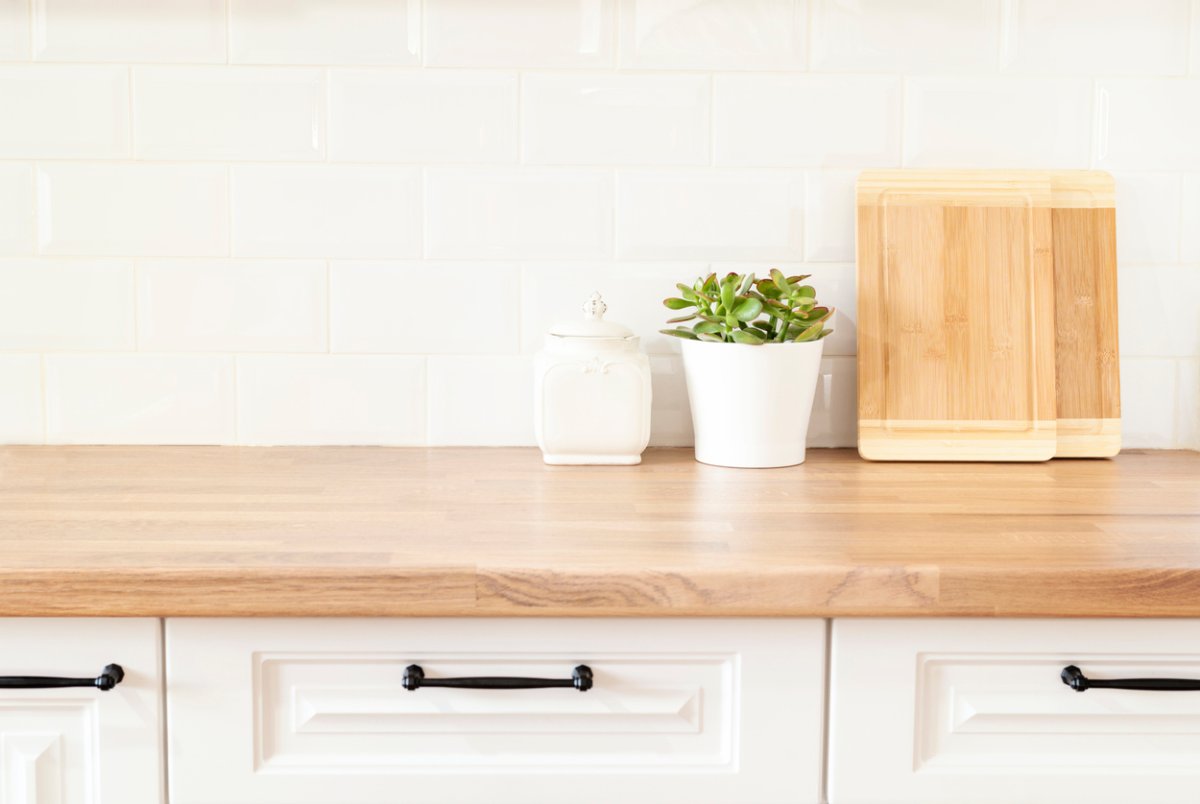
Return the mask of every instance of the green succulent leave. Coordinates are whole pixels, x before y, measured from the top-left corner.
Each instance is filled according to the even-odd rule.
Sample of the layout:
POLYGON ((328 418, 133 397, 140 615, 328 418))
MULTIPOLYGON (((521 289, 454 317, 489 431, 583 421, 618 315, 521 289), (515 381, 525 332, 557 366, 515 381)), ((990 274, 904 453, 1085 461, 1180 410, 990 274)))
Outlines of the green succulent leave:
POLYGON ((666 322, 679 325, 672 329, 659 330, 664 334, 685 339, 755 345, 770 343, 819 341, 834 331, 825 327, 835 311, 818 303, 815 288, 801 283, 810 275, 785 276, 779 269, 772 269, 770 278, 756 279, 753 273, 744 274, 730 273, 720 278, 714 273, 699 278, 690 286, 678 282, 679 297, 669 297, 662 302, 668 309, 682 313, 666 322), (682 323, 696 321, 688 327, 682 323))

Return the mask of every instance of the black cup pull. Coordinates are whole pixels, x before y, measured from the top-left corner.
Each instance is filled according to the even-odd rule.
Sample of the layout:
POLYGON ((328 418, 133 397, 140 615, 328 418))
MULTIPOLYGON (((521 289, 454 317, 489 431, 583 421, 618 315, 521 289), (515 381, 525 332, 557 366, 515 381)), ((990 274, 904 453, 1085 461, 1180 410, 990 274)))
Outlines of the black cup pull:
POLYGON ((585 665, 575 666, 571 679, 550 679, 523 677, 472 677, 450 678, 427 678, 421 666, 413 664, 406 667, 403 674, 402 685, 406 690, 414 691, 423 687, 437 687, 479 689, 507 689, 572 688, 585 692, 593 687, 593 675, 591 669, 585 665))
POLYGON ((100 675, 93 678, 49 677, 45 676, 0 676, 0 689, 33 689, 87 687, 107 691, 117 686, 124 678, 123 668, 115 663, 105 666, 100 675))
POLYGON ((1079 693, 1094 688, 1159 691, 1200 691, 1200 680, 1190 679, 1156 678, 1104 679, 1088 679, 1077 666, 1071 665, 1064 668, 1060 675, 1061 681, 1079 693))

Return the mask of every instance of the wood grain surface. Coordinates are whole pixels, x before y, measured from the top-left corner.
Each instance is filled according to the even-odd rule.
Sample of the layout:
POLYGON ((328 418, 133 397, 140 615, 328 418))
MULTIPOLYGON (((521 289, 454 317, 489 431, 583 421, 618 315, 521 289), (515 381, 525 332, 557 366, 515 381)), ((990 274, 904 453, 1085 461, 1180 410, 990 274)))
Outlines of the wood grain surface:
POLYGON ((859 453, 873 460, 1048 460, 1056 450, 1053 239, 1050 177, 1046 172, 988 171, 866 170, 858 179, 858 301, 859 453))
POLYGON ((1120 409, 1115 201, 1115 186, 1112 176, 1102 171, 1064 171, 1051 173, 1056 324, 1055 329, 1057 406, 1056 455, 1062 457, 1109 457, 1120 452, 1120 409))
POLYGON ((1200 452, 1126 452, 1110 462, 1069 460, 1030 464, 926 464, 865 462, 848 450, 809 450, 807 464, 783 469, 739 470, 697 464, 690 450, 650 450, 639 467, 547 467, 534 449, 245 448, 231 447, 4 447, 0 457, 0 616, 94 616, 792 615, 1200 616, 1200 452))

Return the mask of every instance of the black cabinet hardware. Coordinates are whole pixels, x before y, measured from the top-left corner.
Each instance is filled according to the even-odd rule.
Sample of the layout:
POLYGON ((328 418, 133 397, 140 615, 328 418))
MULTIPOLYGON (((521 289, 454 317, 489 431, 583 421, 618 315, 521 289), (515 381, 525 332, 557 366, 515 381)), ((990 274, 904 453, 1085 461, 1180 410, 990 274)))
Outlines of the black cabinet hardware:
POLYGON ((52 677, 42 676, 0 676, 0 689, 31 689, 85 687, 93 687, 102 691, 108 691, 117 686, 124 679, 124 672, 122 666, 115 664, 106 665, 99 676, 92 678, 52 677))
POLYGON ((423 687, 439 687, 477 689, 507 689, 572 688, 585 692, 593 687, 593 675, 591 669, 585 665, 575 666, 571 679, 552 679, 521 677, 472 677, 450 678, 427 678, 421 666, 413 664, 405 667, 402 683, 405 690, 414 691, 423 687))
POLYGON ((1060 677, 1064 683, 1079 693, 1094 688, 1159 691, 1200 691, 1200 680, 1163 678, 1137 678, 1104 680, 1087 678, 1077 666, 1071 665, 1062 670, 1060 677))

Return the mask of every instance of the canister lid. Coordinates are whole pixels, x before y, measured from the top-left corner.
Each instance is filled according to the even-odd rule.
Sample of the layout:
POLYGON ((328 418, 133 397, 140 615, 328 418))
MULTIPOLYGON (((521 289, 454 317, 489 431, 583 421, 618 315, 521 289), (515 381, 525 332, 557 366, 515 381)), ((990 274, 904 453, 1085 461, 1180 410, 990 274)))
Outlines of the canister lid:
POLYGON ((603 320, 607 306, 597 291, 582 305, 583 317, 574 321, 560 322, 551 329, 550 334, 557 337, 598 338, 623 339, 634 337, 633 331, 627 327, 617 323, 603 320))

